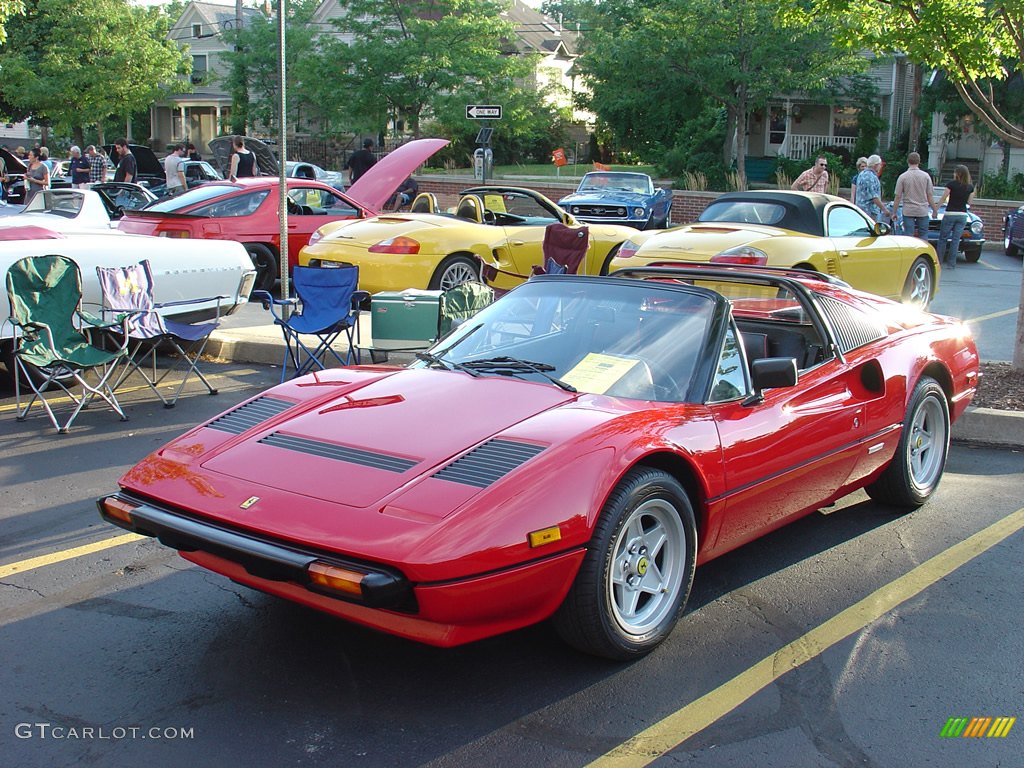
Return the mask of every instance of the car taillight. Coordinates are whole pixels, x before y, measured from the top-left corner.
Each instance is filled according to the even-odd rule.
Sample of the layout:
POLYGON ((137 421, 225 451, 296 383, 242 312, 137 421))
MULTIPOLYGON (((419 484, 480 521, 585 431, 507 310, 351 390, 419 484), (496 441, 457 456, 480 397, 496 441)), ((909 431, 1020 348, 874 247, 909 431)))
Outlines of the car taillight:
POLYGON ((402 254, 419 254, 420 244, 409 237, 399 236, 381 241, 368 248, 368 252, 375 253, 402 254))
POLYGON ((187 230, 163 230, 157 233, 159 237, 176 238, 191 238, 191 233, 187 230))
POLYGON ((640 246, 632 240, 628 240, 622 244, 616 254, 616 257, 622 259, 626 259, 634 257, 639 249, 640 246))
POLYGON ((768 258, 767 254, 759 249, 747 246, 741 246, 721 252, 710 259, 710 263, 725 264, 735 264, 751 266, 763 266, 767 264, 768 258))

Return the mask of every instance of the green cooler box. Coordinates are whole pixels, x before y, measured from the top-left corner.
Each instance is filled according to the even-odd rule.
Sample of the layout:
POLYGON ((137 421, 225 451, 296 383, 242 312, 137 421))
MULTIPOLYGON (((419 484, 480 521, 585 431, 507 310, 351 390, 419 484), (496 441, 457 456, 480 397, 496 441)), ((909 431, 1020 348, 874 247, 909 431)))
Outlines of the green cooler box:
MULTIPOLYGON (((425 349, 437 338, 441 291, 407 289, 403 291, 380 292, 371 296, 371 348, 382 350, 425 349)), ((366 339, 362 338, 361 345, 366 345, 366 339)))

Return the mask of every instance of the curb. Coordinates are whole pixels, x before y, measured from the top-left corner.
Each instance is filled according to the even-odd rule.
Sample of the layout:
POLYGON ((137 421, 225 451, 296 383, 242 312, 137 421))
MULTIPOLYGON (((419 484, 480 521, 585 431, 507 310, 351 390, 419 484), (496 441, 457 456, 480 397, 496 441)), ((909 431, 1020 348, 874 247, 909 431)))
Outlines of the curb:
POLYGON ((952 425, 952 441, 982 446, 1016 449, 1024 449, 1024 412, 1008 411, 978 407, 968 407, 961 417, 952 425))

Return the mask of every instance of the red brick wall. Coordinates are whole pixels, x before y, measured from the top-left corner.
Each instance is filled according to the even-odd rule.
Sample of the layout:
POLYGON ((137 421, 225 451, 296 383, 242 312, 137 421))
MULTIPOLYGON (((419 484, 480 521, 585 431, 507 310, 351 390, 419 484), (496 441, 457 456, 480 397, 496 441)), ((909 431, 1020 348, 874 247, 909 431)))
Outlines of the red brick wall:
MULTIPOLYGON (((1001 241, 1003 221, 1008 211, 1014 210, 1024 202, 992 200, 975 200, 971 210, 981 217, 985 224, 985 238, 991 241, 1001 241)), ((672 211, 672 224, 676 225, 694 221, 709 203, 722 193, 716 192, 698 192, 675 190, 672 211)), ((457 205, 461 191, 479 183, 467 178, 447 179, 434 176, 422 176, 417 178, 420 190, 434 193, 443 209, 457 205)), ((533 189, 555 201, 574 190, 576 185, 572 183, 540 182, 532 180, 499 180, 493 183, 509 186, 519 186, 533 189)))

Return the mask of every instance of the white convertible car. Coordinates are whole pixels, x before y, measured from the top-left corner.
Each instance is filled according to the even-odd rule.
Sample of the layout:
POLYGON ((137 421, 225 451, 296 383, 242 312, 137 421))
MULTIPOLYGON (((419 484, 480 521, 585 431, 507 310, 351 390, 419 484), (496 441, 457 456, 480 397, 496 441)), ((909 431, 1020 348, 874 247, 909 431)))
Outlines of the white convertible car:
POLYGON ((0 228, 23 227, 27 225, 39 226, 65 233, 88 231, 117 231, 117 223, 125 209, 139 209, 158 199, 150 191, 136 184, 116 182, 98 184, 87 190, 67 188, 46 190, 36 195, 26 207, 9 206, 0 217, 0 228))
MULTIPOLYGON (((83 304, 95 312, 101 299, 96 266, 122 266, 149 259, 153 270, 156 303, 163 303, 211 297, 209 301, 166 309, 165 316, 191 321, 213 317, 217 311, 216 295, 225 297, 220 303, 220 315, 230 314, 246 303, 257 275, 249 255, 241 244, 233 241, 165 238, 129 234, 98 229, 67 234, 29 223, 19 226, 0 226, 0 273, 3 277, 0 294, 0 359, 7 365, 13 350, 14 329, 7 319, 10 307, 6 286, 6 272, 16 260, 26 256, 60 254, 69 257, 80 266, 83 284, 83 304)), ((20 214, 7 219, 22 219, 20 214)))

